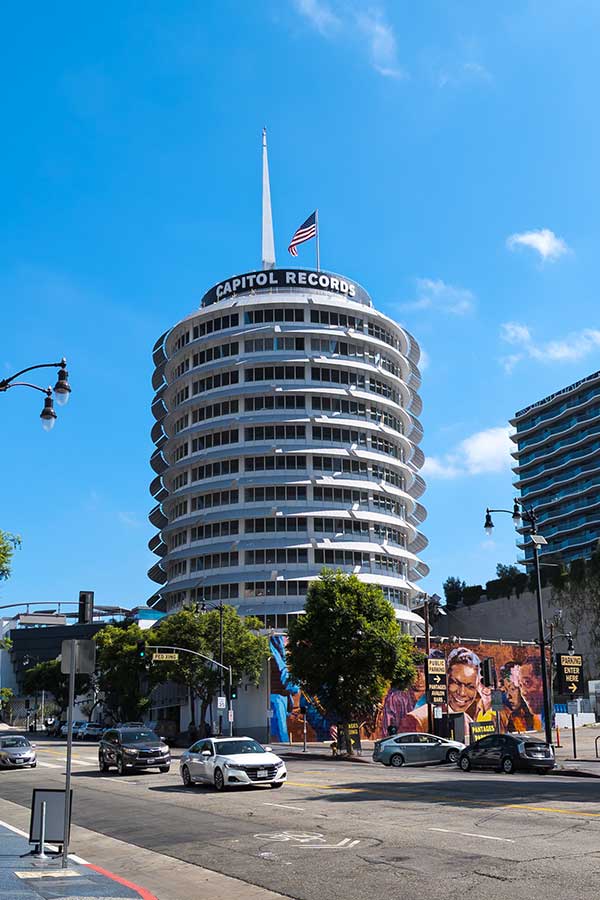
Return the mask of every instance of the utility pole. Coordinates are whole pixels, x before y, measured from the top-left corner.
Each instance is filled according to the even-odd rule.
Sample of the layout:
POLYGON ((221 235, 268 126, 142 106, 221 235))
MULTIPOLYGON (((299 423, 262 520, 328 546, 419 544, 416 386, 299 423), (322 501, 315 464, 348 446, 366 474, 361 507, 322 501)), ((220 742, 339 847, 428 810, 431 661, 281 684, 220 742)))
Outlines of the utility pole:
MULTIPOLYGON (((219 671, 220 679, 219 696, 223 696, 223 674, 224 670, 223 657, 223 625, 224 609, 222 599, 219 604, 219 659, 220 667, 219 671)), ((222 710, 219 713, 219 735, 223 735, 223 719, 222 710)), ((231 682, 230 685, 230 690, 229 707, 231 704, 231 682)))
MULTIPOLYGON (((425 596, 424 603, 425 638, 426 655, 428 660, 429 658, 431 650, 430 638, 429 615, 429 598, 425 596)), ((433 718, 432 707, 429 701, 429 693, 426 686, 427 708, 428 730, 429 734, 433 734, 433 718)))

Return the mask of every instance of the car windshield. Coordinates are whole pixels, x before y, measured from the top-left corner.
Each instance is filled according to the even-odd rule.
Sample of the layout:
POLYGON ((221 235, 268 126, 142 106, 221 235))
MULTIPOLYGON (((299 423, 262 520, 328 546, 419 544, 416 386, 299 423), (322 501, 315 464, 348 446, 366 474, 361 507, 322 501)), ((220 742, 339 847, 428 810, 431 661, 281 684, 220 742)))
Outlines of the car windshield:
POLYGON ((135 731, 126 731, 122 732, 122 742, 127 743, 149 742, 151 741, 158 742, 161 740, 157 735, 150 731, 135 731))
POLYGON ((15 748, 26 748, 30 746, 28 741, 26 739, 19 737, 15 737, 13 738, 7 738, 0 740, 0 747, 4 749, 15 748))
POLYGON ((215 743, 215 750, 218 755, 229 756, 238 754, 259 753, 265 753, 264 748, 256 741, 249 739, 248 740, 226 741, 220 741, 215 743))

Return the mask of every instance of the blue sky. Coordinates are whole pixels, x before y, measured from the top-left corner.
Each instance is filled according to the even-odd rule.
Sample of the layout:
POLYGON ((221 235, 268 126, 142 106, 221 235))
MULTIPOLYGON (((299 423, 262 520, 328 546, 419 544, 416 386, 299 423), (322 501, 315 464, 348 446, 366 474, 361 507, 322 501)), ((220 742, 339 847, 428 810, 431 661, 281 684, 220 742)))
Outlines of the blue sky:
MULTIPOLYGON (((485 505, 510 506, 512 492, 506 421, 518 409, 600 367, 598 167, 600 126, 597 111, 599 5, 593 0, 479 2, 290 0, 148 3, 106 2, 100 6, 76 3, 5 9, 2 69, 3 151, 0 225, 1 373, 67 355, 74 393, 50 435, 40 429, 38 396, 18 388, 1 396, 3 467, 0 527, 23 536, 11 581, 0 585, 0 603, 75 600, 80 589, 94 589, 99 603, 142 604, 150 594, 149 509, 152 345, 161 332, 195 308, 206 288, 230 274, 255 269, 260 261, 260 134, 268 127, 276 248, 282 265, 291 233, 317 205, 320 211, 322 266, 360 280, 380 308, 412 330, 426 353, 423 388, 429 547, 423 556, 433 570, 424 587, 434 592, 450 573, 481 584, 516 556, 512 523, 499 517, 493 542, 481 530, 485 505)), ((313 266, 312 245, 300 248, 299 265, 313 266)))

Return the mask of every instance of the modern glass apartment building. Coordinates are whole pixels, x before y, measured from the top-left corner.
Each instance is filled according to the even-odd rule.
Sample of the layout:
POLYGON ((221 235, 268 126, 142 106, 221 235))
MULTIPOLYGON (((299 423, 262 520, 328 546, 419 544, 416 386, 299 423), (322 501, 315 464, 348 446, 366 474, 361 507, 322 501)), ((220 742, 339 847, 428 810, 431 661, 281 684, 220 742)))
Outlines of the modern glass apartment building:
MULTIPOLYGON (((543 554, 556 554, 564 561, 588 557, 595 548, 600 537, 600 372, 597 372, 517 412, 511 423, 516 429, 513 439, 519 448, 513 455, 517 461, 514 471, 518 477, 515 484, 526 504, 532 504, 538 515, 540 533, 548 540, 548 546, 541 549, 543 554)), ((531 549, 525 548, 526 562, 533 564, 531 549)))
POLYGON ((161 336, 154 347, 154 451, 151 462, 156 474, 150 490, 157 503, 149 517, 158 530, 149 547, 159 558, 148 574, 160 587, 148 603, 169 612, 191 602, 225 602, 264 619, 266 627, 287 627, 288 617, 302 611, 308 586, 324 566, 356 573, 361 580, 380 585, 406 622, 419 618, 410 611, 418 579, 429 571, 418 556, 428 543, 419 529, 427 513, 419 500, 426 486, 419 472, 424 460, 421 450, 419 348, 413 336, 375 308, 365 289, 341 275, 303 270, 274 269, 232 277, 209 290, 197 310, 161 336))

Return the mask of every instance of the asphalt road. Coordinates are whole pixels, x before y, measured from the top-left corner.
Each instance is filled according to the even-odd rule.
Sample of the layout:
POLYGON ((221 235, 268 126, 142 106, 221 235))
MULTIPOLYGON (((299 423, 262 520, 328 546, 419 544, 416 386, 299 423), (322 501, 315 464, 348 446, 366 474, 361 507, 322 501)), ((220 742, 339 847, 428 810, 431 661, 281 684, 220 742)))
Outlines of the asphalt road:
MULTIPOLYGON (((560 900, 567 898, 597 898, 600 887, 600 780, 530 775, 465 774, 452 766, 388 768, 329 760, 295 760, 288 762, 289 782, 282 790, 240 789, 220 794, 208 787, 183 788, 175 760, 169 775, 147 772, 122 777, 98 773, 96 744, 75 745, 74 783, 74 822, 89 829, 304 900, 379 900, 386 897, 420 900, 461 897, 560 900)), ((29 807, 32 786, 60 787, 64 782, 65 742, 40 743, 36 770, 0 771, 0 797, 29 807)))

